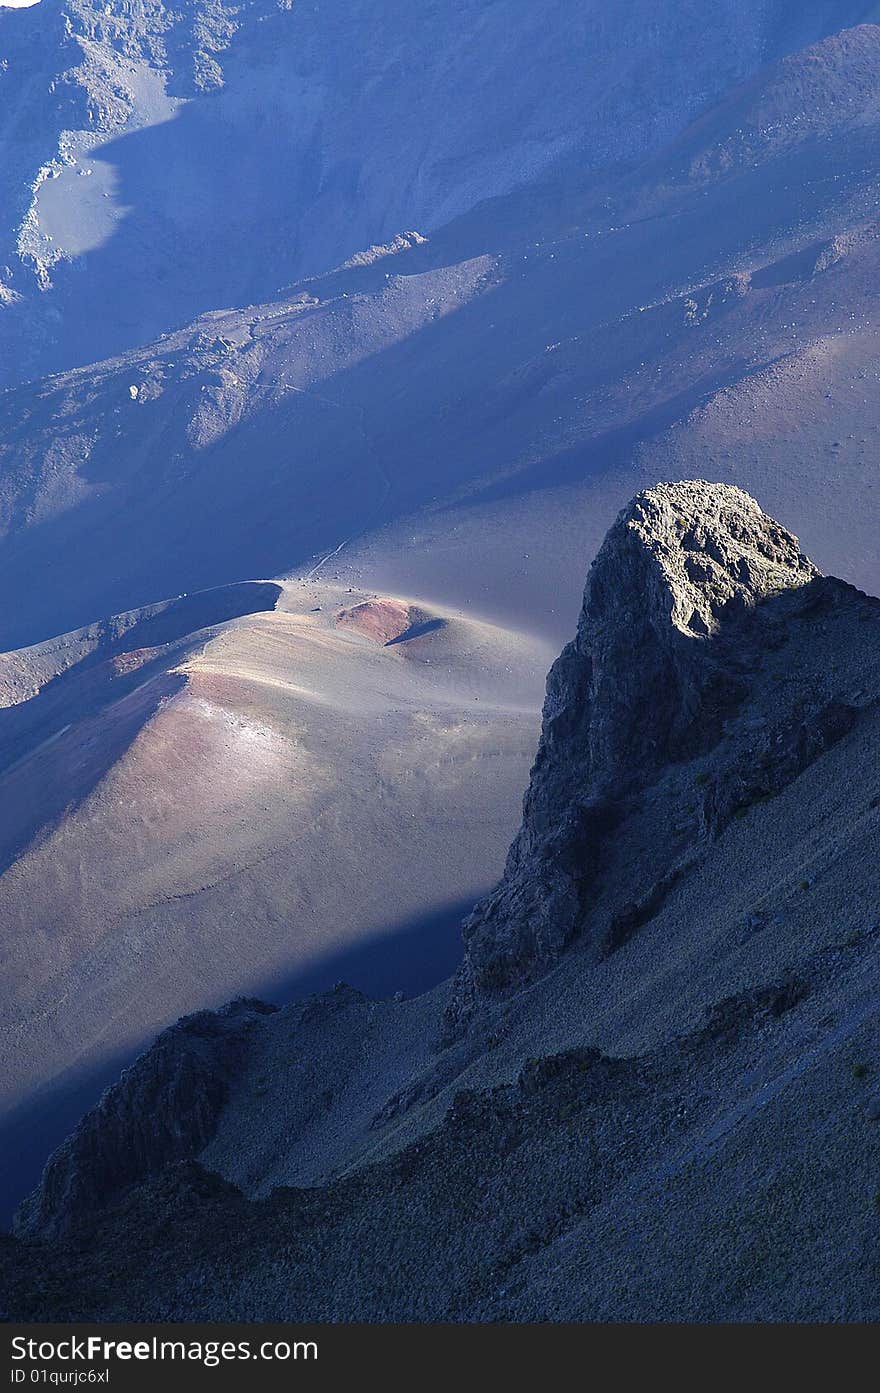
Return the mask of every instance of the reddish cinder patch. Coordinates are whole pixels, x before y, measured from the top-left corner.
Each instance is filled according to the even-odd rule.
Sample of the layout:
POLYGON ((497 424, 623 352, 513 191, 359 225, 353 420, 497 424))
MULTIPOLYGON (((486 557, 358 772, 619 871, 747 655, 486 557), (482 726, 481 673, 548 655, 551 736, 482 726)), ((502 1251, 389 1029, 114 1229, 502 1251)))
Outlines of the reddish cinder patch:
POLYGON ((358 632, 378 643, 385 644, 399 637, 411 627, 414 621, 413 612, 409 606, 400 601, 392 599, 376 599, 363 602, 348 609, 341 609, 336 616, 336 623, 340 627, 358 632))

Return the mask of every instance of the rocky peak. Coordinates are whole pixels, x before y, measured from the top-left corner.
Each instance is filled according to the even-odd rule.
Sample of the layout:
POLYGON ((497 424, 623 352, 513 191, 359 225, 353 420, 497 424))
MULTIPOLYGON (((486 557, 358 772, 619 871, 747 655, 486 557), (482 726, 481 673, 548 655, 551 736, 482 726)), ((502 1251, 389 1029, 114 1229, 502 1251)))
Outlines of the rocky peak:
POLYGON ((638 494, 618 516, 594 562, 588 578, 577 633, 549 672, 540 745, 525 800, 522 827, 511 849, 502 883, 479 905, 465 925, 466 954, 448 1016, 453 1033, 479 998, 521 983, 548 967, 584 923, 605 840, 626 815, 627 803, 664 765, 709 751, 746 693, 750 654, 768 640, 764 631, 773 621, 758 614, 763 601, 818 581, 819 572, 801 551, 797 539, 764 512, 748 493, 729 485, 692 481, 657 486, 638 494))
MULTIPOLYGON (((724 635, 762 600, 815 579, 820 573, 800 551, 797 539, 767 515, 748 494, 732 486, 698 481, 659 485, 636 496, 614 523, 590 571, 576 637, 550 671, 536 772, 575 777, 580 788, 585 774, 591 783, 620 785, 634 775, 641 777, 646 766, 702 744, 714 734, 717 716, 737 694, 736 663, 724 635)), ((526 812, 534 817, 539 801, 533 780, 526 812)))
POLYGON ((658 485, 637 495, 621 513, 608 534, 588 580, 584 606, 584 619, 596 614, 597 588, 616 579, 625 580, 627 570, 646 588, 646 596, 657 603, 661 620, 666 618, 683 633, 704 636, 714 633, 731 608, 753 605, 765 597, 817 577, 818 569, 801 553, 797 538, 765 513, 751 496, 735 486, 697 481, 658 485))

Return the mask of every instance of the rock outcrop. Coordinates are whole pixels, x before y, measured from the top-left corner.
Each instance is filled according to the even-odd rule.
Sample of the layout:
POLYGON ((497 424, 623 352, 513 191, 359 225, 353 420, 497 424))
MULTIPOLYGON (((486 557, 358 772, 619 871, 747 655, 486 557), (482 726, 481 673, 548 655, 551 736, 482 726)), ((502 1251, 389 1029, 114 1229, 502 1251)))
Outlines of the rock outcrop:
MULTIPOLYGON (((465 924, 466 955, 447 1017, 453 1035, 481 998, 521 985, 548 967, 584 925, 607 839, 620 828, 636 795, 670 762, 697 757, 713 747, 748 691, 748 672, 755 654, 772 641, 772 617, 755 626, 757 608, 772 597, 819 582, 819 570, 802 554, 797 539, 737 487, 697 481, 660 485, 638 495, 618 516, 590 570, 577 633, 549 672, 540 745, 525 800, 521 830, 511 848, 502 882, 477 908, 465 924)), ((846 722, 846 712, 832 711, 814 719, 798 748, 818 752, 846 722)), ((645 916, 651 913, 652 891, 647 885, 645 916)), ((794 757, 790 777, 800 771, 794 757)))
POLYGON ((816 1074, 830 1085, 846 1123, 835 1127, 813 1092, 803 1038, 804 1014, 812 1001, 819 1018, 876 968, 877 933, 873 931, 832 947, 788 973, 711 1004, 692 1030, 643 1053, 621 1057, 585 1043, 528 1057, 505 1084, 460 1088, 437 1126, 395 1152, 316 1185, 277 1188, 255 1201, 196 1159, 177 1161, 107 1204, 92 1230, 48 1244, 0 1240, 0 1307, 17 1320, 171 1320, 394 1321, 823 1320, 876 1320, 878 1312, 871 1104, 839 1057, 821 1055, 816 1074), (717 1153, 723 1143, 744 1145, 770 1172, 769 1183, 737 1154, 717 1153), (837 1252, 847 1255, 836 1284, 827 1280, 837 1252), (778 1098, 780 1071, 796 1094, 778 1098))
POLYGON ((876 1320, 876 1000, 880 818, 875 755, 880 727, 880 601, 814 569, 793 538, 738 489, 699 482, 657 487, 637 497, 616 521, 590 575, 578 635, 551 671, 540 751, 504 882, 474 913, 446 1027, 463 1038, 432 1055, 444 994, 375 1003, 346 985, 278 1012, 250 1001, 181 1021, 121 1079, 52 1159, 12 1238, 0 1236, 0 1312, 23 1320, 536 1321, 876 1320))
POLYGON ((195 1156, 210 1138, 227 1094, 229 1081, 242 1061, 251 1027, 263 1016, 277 1009, 259 1001, 240 999, 215 1012, 205 1011, 183 1019, 160 1035, 151 1049, 137 1060, 106 1093, 49 1160, 38 1188, 23 1202, 16 1215, 15 1229, 19 1234, 55 1238, 82 1225, 133 1184, 147 1180, 170 1164, 195 1156))

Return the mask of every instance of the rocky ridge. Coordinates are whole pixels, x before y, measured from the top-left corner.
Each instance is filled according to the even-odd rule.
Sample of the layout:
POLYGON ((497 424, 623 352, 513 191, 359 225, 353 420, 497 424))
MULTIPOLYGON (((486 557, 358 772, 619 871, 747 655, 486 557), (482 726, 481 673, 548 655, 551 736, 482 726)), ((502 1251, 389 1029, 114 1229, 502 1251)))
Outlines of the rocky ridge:
MULTIPOLYGON (((542 743, 504 882, 467 922, 465 963, 451 988, 410 1003, 375 1002, 346 987, 277 1012, 250 1001, 190 1019, 164 1034, 58 1151, 19 1216, 11 1249, 10 1309, 33 1318, 209 1318, 221 1310, 242 1319, 518 1319, 697 1318, 813 1318, 830 1308, 827 1287, 815 1276, 833 1257, 826 1231, 803 1227, 812 1206, 829 1205, 825 1156, 858 1154, 857 1166, 834 1163, 851 1260, 834 1313, 849 1320, 871 1311, 869 1182, 880 1115, 872 1066, 876 1017, 876 912, 869 914, 879 801, 865 756, 877 734, 880 603, 838 580, 820 576, 791 535, 739 489, 696 481, 641 493, 615 522, 589 577, 578 635, 551 670, 542 743), (689 936, 687 977, 703 983, 702 1017, 683 1032, 671 1014, 652 1046, 631 1052, 597 1046, 593 1020, 576 1007, 566 1036, 555 1025, 567 996, 601 975, 604 995, 649 999, 670 902, 690 885, 704 914, 706 884, 734 916, 720 978, 712 963, 720 940, 689 936), (797 838, 812 877, 777 879, 742 922, 728 860, 741 815, 797 838), (822 808, 796 832, 797 780, 822 790, 824 756, 848 770, 848 829, 829 841, 822 808), (744 1202, 722 1162, 726 1146, 782 1158, 798 1178, 781 1202, 772 1179, 744 1202), (606 1230, 631 1212, 658 1243, 658 1283, 632 1273, 629 1253, 606 1230), (719 1187, 749 1225, 772 1232, 779 1251, 760 1270, 715 1201, 719 1187), (267 1186, 271 1146, 296 1154, 301 1134, 314 1138, 308 1179, 267 1186), (377 1108, 361 1106, 358 1070, 387 1079, 383 1049, 407 1083, 377 1108), (692 1291, 679 1254, 694 1211, 702 1215, 704 1286, 692 1291), (831 904, 793 938, 788 925, 808 911, 816 881, 831 904), (633 979, 632 953, 643 935, 651 940, 649 980, 633 979), (554 1276, 573 1260, 603 1273, 597 1285, 554 1276), (427 1041, 442 1023, 448 1047, 430 1057, 427 1041), (124 1274, 119 1290, 106 1291, 106 1263, 124 1274), (601 799, 614 836, 595 836, 601 799), (437 1253, 431 1282, 420 1267, 427 1250, 437 1253), (261 1108, 272 1118, 257 1141, 261 1108)), ((749 844, 737 875, 754 879, 761 849, 749 844)), ((669 981, 682 976, 686 958, 672 939, 669 981)))
POLYGON ((240 1066, 252 1027, 277 1008, 261 1002, 241 999, 216 1012, 204 1011, 182 1020, 161 1034, 151 1049, 124 1073, 118 1083, 106 1091, 96 1108, 89 1112, 49 1161, 39 1188, 22 1206, 17 1217, 17 1231, 55 1237, 68 1232, 114 1199, 119 1193, 181 1159, 198 1153, 212 1134, 219 1111, 225 1102, 229 1080, 240 1066))
MULTIPOLYGON (((869 1278, 870 1202, 866 1194, 878 1112, 851 1078, 846 1134, 860 1144, 852 1166, 841 1166, 841 1135, 826 1129, 827 1115, 811 1111, 806 1129, 833 1166, 830 1198, 840 1207, 839 1236, 854 1258, 839 1288, 808 1280, 809 1266, 824 1257, 822 1232, 812 1220, 809 1187, 829 1183, 818 1154, 776 1194, 772 1175, 743 1201, 717 1154, 737 1124, 747 1132, 761 1088, 736 1109, 728 1101, 733 1080, 748 1074, 757 1080, 769 1060, 802 1059, 808 1089, 815 1026, 841 982, 857 1001, 860 979, 877 968, 875 931, 833 946, 799 971, 714 1004, 699 1028, 639 1057, 620 1058, 587 1045, 524 1060, 516 1079, 503 1087, 459 1090, 441 1126, 392 1157, 318 1187, 281 1187, 256 1203, 190 1157, 166 1166, 87 1217, 79 1238, 0 1245, 0 1269, 12 1267, 4 1298, 16 1317, 29 1319, 546 1320, 817 1318, 876 1319, 876 1288, 869 1278), (700 1232, 694 1279, 668 1251, 690 1225, 700 1232), (765 1240, 748 1265, 742 1254, 758 1224, 765 1240), (730 1230, 734 1208, 744 1237, 730 1230)), ((782 1109, 768 1087, 758 1123, 779 1139, 782 1109)))
MULTIPOLYGON (((590 919, 592 891, 607 862, 607 839, 620 836, 640 793, 663 769, 714 750, 749 690, 749 672, 777 639, 781 614, 765 602, 799 591, 802 597, 782 605, 791 612, 829 599, 840 583, 825 583, 792 536, 737 487, 696 481, 659 486, 639 494, 617 518, 590 571, 577 633, 549 673, 541 739, 524 805, 523 820, 499 887, 477 907, 465 926, 466 954, 447 1018, 452 1032, 469 1016, 477 1000, 506 990, 547 969, 590 919)), ((760 771, 765 793, 780 787, 848 727, 847 708, 817 699, 774 714, 774 733, 760 771)), ((726 768, 706 776, 702 819, 693 843, 704 847, 743 801, 748 772, 721 753, 726 768)), ((623 919, 648 917, 676 876, 674 868, 624 911, 623 919)))

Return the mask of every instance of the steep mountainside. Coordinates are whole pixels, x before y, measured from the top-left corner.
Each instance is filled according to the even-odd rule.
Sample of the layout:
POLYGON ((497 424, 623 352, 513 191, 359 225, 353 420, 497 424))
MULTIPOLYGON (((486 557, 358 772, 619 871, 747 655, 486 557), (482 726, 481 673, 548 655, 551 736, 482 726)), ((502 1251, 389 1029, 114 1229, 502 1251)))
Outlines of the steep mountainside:
MULTIPOLYGON (((453 1016, 467 1013, 475 996, 501 990, 549 967, 590 916, 599 873, 608 873, 600 851, 605 840, 618 839, 633 797, 658 763, 697 754, 716 745, 726 717, 744 697, 742 673, 768 643, 768 633, 755 630, 752 613, 761 600, 819 579, 819 573, 799 551, 797 540, 765 516, 747 495, 735 488, 689 483, 658 488, 634 501, 613 526, 592 567, 577 635, 550 671, 541 740, 524 809, 524 820, 498 891, 476 909, 466 927, 466 960, 458 980, 453 1016)), ((849 708, 817 694, 808 717, 799 692, 795 730, 780 722, 780 738, 768 737, 759 775, 770 792, 776 765, 782 778, 800 772, 799 764, 848 729, 849 708)), ((750 784, 724 791, 717 775, 702 804, 703 826, 716 834, 750 784)), ((680 872, 674 861, 631 912, 633 923, 656 908, 680 872)))
POLYGON ((129 1071, 56 1155, 3 1250, 7 1311, 17 1318, 460 1319, 877 1319, 879 1098, 877 1078, 880 806, 873 755, 880 730, 880 602, 815 570, 791 535, 736 488, 694 482, 659 487, 635 498, 612 528, 590 574, 578 635, 551 671, 541 745, 514 848, 500 890, 478 909, 467 930, 465 965, 456 980, 414 1001, 374 1001, 345 987, 276 1012, 241 1002, 219 1016, 182 1021, 129 1071), (138 1100, 147 1097, 162 1125, 145 1137, 138 1100), (531 915, 519 918, 527 863, 531 915), (578 885, 578 915, 559 885, 578 885))
POLYGON ((0 1136, 7 1217, 69 1131, 7 1245, 15 1313, 478 1317, 860 1316, 876 1311, 876 1048, 878 633, 878 397, 880 346, 880 2, 874 0, 384 0, 45 0, 0 14, 0 1136), (551 670, 537 760, 512 848, 548 665, 551 670), (95 1105, 97 1098, 161 1030, 159 1042, 95 1105))
MULTIPOLYGON (((586 561, 601 539, 601 518, 655 478, 706 472, 755 490, 795 525, 821 564, 873 590, 880 584, 874 544, 877 351, 877 116, 874 100, 880 26, 865 23, 770 65, 634 168, 593 167, 584 151, 600 118, 580 113, 582 144, 545 167, 516 155, 517 178, 479 179, 480 198, 461 199, 430 218, 410 201, 361 228, 342 218, 350 240, 239 295, 227 286, 260 240, 231 228, 238 251, 218 262, 223 284, 181 309, 164 338, 139 323, 127 352, 0 395, 0 585, 3 645, 31 643, 169 593, 310 568, 331 555, 334 575, 369 589, 422 594, 563 639, 586 561), (484 567, 480 541, 493 534, 493 565, 484 567), (278 289, 304 269, 320 272, 278 289)), ((90 299, 89 314, 69 305, 57 325, 110 324, 98 270, 84 255, 63 266, 90 299)), ((158 234, 145 240, 191 288, 199 279, 179 258, 193 239, 173 233, 174 257, 158 234)), ((131 285, 107 295, 128 314, 138 295, 131 285)), ((151 271, 143 294, 158 314, 163 298, 151 271)), ((21 329, 12 304, 4 312, 21 357, 21 329)), ((229 207, 252 209, 260 201, 224 195, 229 207)), ((18 308, 36 323, 31 291, 18 308)), ((272 265, 272 256, 253 250, 259 268, 272 265)), ((200 268, 214 263, 192 242, 200 268)), ((32 291, 47 308, 56 292, 32 291)), ((500 25, 504 4, 487 11, 500 25)))
POLYGON ((781 50, 863 16, 873 6, 851 0, 815 4, 799 23, 784 0, 663 0, 620 7, 549 0, 538 13, 526 0, 446 0, 413 9, 394 0, 347 0, 343 6, 310 6, 286 0, 189 0, 173 6, 160 0, 42 0, 37 12, 0 12, 4 97, 0 259, 7 311, 0 320, 1 341, 17 345, 3 375, 6 381, 95 360, 174 328, 205 309, 263 299, 290 279, 322 271, 411 225, 429 233, 484 198, 506 193, 573 152, 589 171, 629 162, 673 135, 702 105, 781 50))

